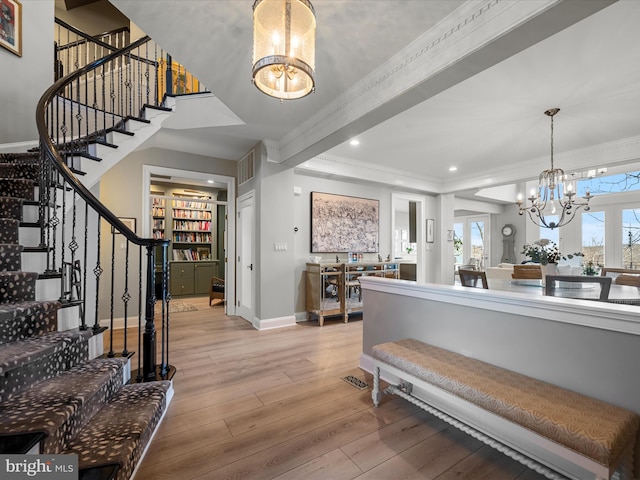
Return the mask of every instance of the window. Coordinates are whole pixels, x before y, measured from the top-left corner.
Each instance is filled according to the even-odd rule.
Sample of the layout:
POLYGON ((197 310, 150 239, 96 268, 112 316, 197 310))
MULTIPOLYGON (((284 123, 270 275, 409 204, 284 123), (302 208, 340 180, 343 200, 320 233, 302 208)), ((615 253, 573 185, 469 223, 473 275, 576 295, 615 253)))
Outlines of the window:
POLYGON ((622 209, 622 268, 638 268, 640 264, 640 209, 622 209))
POLYGON ((601 267, 605 265, 605 212, 587 212, 582 214, 582 242, 583 264, 593 263, 595 265, 601 267))
MULTIPOLYGON (((552 229, 541 227, 539 229, 539 239, 547 239, 553 242, 557 245, 559 245, 559 239, 560 229, 558 228, 552 229)), ((558 223, 559 219, 559 215, 545 215, 545 219, 547 220, 547 223, 554 222, 558 223)))
POLYGON ((581 180, 577 181, 577 192, 578 196, 583 196, 587 190, 592 194, 603 195, 613 193, 636 191, 640 191, 640 172, 625 173, 581 180))

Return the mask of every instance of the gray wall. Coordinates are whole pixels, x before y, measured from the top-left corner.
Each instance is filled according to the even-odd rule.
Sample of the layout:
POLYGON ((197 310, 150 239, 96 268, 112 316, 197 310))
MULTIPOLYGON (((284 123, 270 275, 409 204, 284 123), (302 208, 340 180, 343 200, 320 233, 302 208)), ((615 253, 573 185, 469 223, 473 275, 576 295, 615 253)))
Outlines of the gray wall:
MULTIPOLYGON (((300 187, 302 194, 293 197, 293 227, 297 227, 298 231, 294 235, 295 252, 294 265, 295 312, 300 316, 306 311, 305 276, 306 263, 311 255, 310 242, 311 242, 310 231, 311 220, 310 215, 310 195, 312 191, 352 196, 379 200, 379 236, 380 254, 384 260, 389 253, 393 256, 390 243, 391 235, 391 196, 392 190, 381 186, 363 185, 333 180, 297 173, 293 181, 296 187, 300 187)), ((335 262, 336 253, 320 254, 327 261, 335 262)), ((377 254, 364 254, 364 261, 377 261, 377 254)), ((346 261, 346 253, 337 254, 341 261, 346 261)))
MULTIPOLYGON (((179 152, 153 148, 133 152, 117 164, 102 177, 100 183, 100 200, 115 214, 120 217, 136 218, 137 233, 141 235, 143 222, 149 222, 149 212, 143 212, 143 199, 147 192, 143 192, 143 165, 150 165, 181 169, 187 171, 203 172, 235 177, 237 162, 179 152)), ((107 288, 110 280, 110 270, 111 235, 105 235, 108 229, 103 221, 103 230, 101 262, 105 270, 104 274, 105 280, 101 282, 101 288, 107 288)), ((117 264, 121 266, 124 264, 125 252, 122 248, 121 238, 116 234, 116 247, 115 251, 117 264)), ((119 299, 124 289, 123 279, 117 276, 115 287, 116 299, 119 299)), ((131 270, 138 272, 137 248, 134 256, 130 251, 131 270)), ((120 316, 123 312, 121 300, 117 300, 114 306, 116 316, 120 316)), ((131 292, 134 297, 128 305, 137 305, 137 284, 135 290, 131 292)), ((101 319, 106 313, 108 305, 101 305, 101 319)))
POLYGON ((447 298, 440 292, 461 287, 437 286, 423 286, 429 299, 415 297, 407 290, 407 295, 386 293, 372 290, 364 281, 364 314, 363 353, 370 356, 372 345, 404 338, 413 338, 438 346, 615 404, 640 413, 640 383, 636 381, 640 375, 640 335, 569 323, 571 321, 599 324, 615 319, 627 319, 632 325, 626 330, 637 332, 637 315, 633 307, 582 301, 563 300, 575 303, 574 307, 553 307, 559 299, 540 298, 533 301, 527 294, 527 307, 519 306, 514 294, 499 300, 498 294, 487 291, 478 292, 466 288, 464 300, 447 298))
POLYGON ((29 142, 37 140, 37 131, 35 121, 35 113, 37 102, 53 81, 54 0, 22 0, 22 17, 23 21, 22 42, 22 57, 18 57, 4 48, 0 48, 0 69, 3 73, 0 83, 0 94, 2 114, 0 118, 0 144, 9 143, 29 142))

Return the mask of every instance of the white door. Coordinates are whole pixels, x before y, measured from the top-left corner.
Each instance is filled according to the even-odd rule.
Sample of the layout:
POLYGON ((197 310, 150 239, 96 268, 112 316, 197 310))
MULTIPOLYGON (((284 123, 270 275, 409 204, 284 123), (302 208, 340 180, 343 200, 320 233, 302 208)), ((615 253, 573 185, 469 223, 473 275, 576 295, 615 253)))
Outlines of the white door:
POLYGON ((255 285, 254 252, 254 193, 253 191, 238 198, 238 252, 236 265, 238 286, 237 297, 237 314, 253 324, 254 314, 254 289, 255 285))
POLYGON ((458 217, 456 220, 456 237, 460 238, 458 232, 461 225, 463 229, 462 240, 462 258, 456 258, 456 262, 461 261, 463 265, 473 264, 477 269, 483 270, 488 265, 490 250, 489 252, 490 242, 490 219, 489 215, 480 215, 482 216, 458 217))

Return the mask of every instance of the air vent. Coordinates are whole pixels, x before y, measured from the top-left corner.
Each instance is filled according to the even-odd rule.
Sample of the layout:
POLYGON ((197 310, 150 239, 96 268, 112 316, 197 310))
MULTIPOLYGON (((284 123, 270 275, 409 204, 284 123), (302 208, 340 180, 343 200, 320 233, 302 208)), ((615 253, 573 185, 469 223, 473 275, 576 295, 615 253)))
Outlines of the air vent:
POLYGON ((254 151, 250 151, 249 153, 238 162, 238 185, 241 185, 246 182, 250 180, 254 177, 254 151))

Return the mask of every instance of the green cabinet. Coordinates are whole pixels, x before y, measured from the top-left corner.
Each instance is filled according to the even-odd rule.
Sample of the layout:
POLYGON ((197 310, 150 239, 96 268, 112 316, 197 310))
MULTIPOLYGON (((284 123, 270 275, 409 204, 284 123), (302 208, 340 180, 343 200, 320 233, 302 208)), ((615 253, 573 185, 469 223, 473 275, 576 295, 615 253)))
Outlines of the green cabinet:
POLYGON ((212 262, 203 262, 194 264, 194 286, 195 294, 208 294, 211 283, 211 279, 216 273, 216 265, 212 262))
POLYGON ((199 261, 195 262, 185 261, 174 261, 170 263, 170 292, 172 296, 189 295, 204 295, 208 294, 211 283, 211 278, 216 275, 217 265, 217 261, 199 261))

